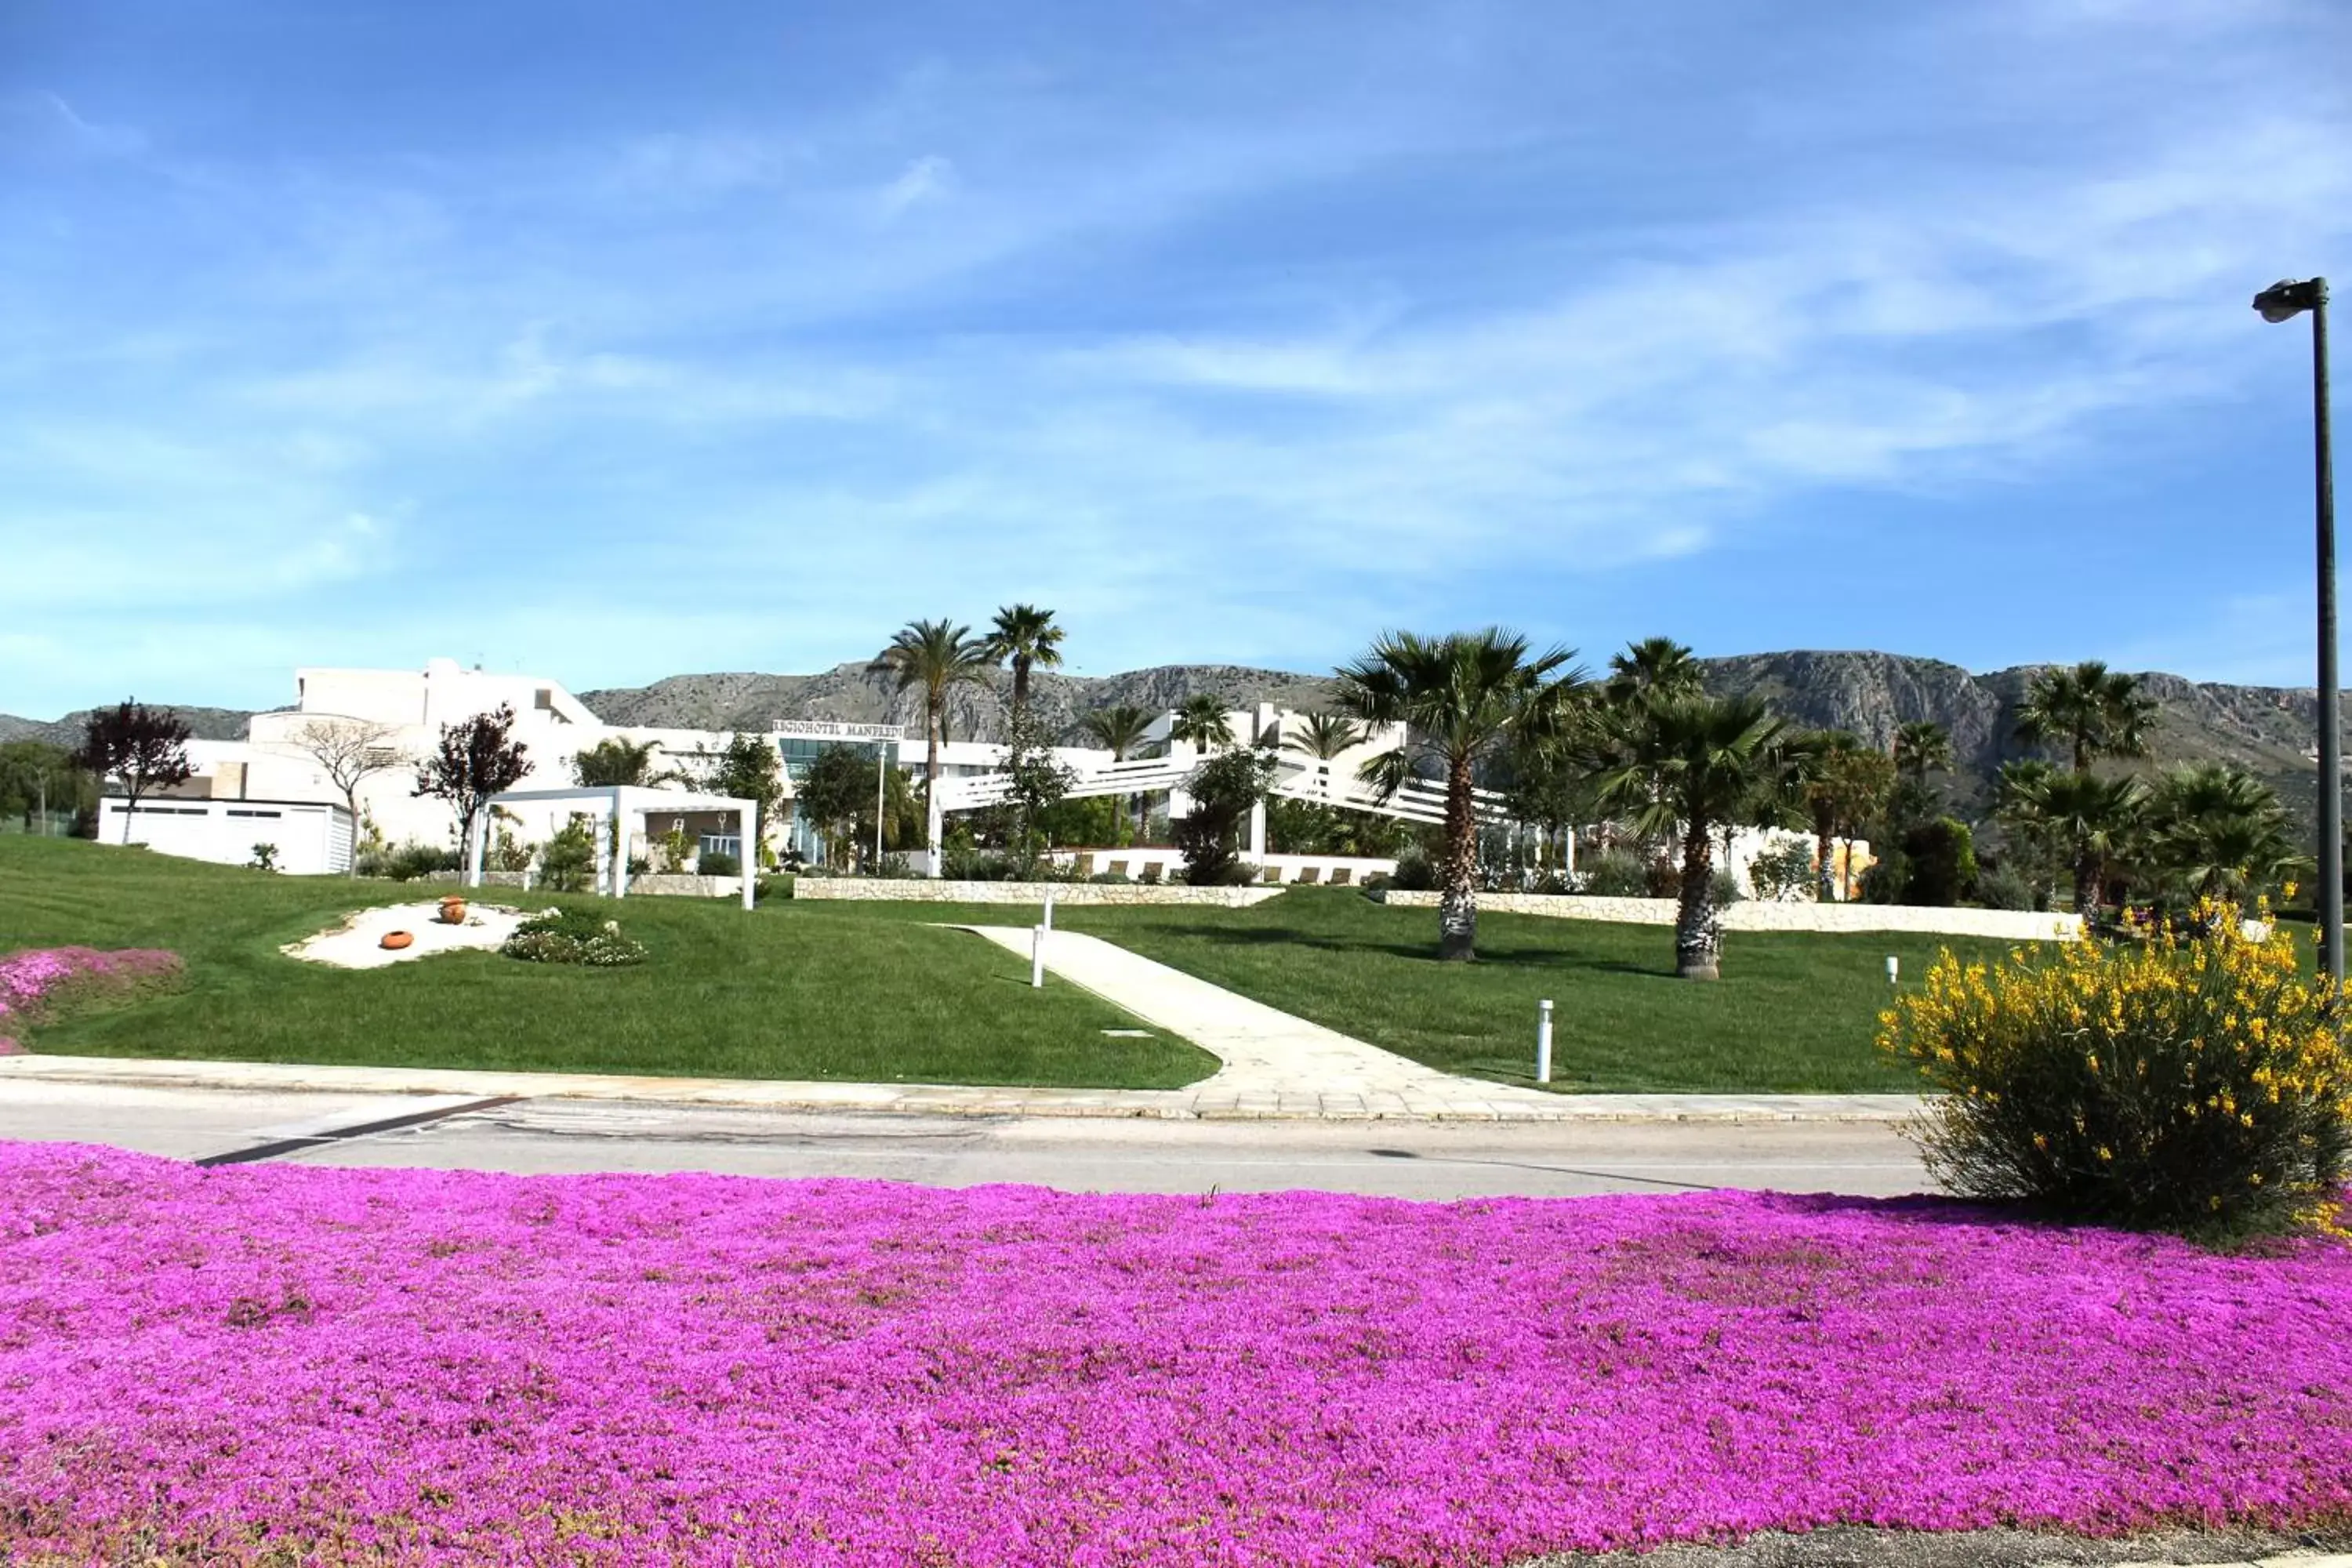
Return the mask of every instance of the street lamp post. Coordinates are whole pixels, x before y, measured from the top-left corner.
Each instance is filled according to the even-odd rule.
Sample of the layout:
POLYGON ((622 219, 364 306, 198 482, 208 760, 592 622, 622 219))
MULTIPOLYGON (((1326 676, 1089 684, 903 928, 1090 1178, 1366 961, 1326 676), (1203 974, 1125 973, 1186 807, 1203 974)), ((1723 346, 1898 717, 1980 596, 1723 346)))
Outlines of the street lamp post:
POLYGON ((2317 652, 2319 776, 2318 864, 2320 938, 2327 973, 2339 984, 2345 979, 2342 787, 2338 706, 2336 584, 2326 321, 2327 285, 2323 277, 2279 281, 2254 297, 2253 306, 2267 322, 2281 323, 2308 310, 2313 319, 2315 513, 2318 632, 2317 652))

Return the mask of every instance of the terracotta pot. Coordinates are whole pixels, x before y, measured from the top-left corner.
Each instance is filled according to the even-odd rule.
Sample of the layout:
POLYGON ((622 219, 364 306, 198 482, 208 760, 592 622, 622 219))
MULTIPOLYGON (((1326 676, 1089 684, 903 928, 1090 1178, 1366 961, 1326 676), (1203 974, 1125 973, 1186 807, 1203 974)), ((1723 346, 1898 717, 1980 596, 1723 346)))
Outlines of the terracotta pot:
POLYGON ((463 898, 448 897, 440 900, 439 918, 442 923, 459 924, 464 922, 467 913, 467 902, 463 898))
POLYGON ((380 946, 384 949, 395 951, 409 948, 415 940, 411 932, 404 931, 394 931, 386 933, 381 940, 380 946))

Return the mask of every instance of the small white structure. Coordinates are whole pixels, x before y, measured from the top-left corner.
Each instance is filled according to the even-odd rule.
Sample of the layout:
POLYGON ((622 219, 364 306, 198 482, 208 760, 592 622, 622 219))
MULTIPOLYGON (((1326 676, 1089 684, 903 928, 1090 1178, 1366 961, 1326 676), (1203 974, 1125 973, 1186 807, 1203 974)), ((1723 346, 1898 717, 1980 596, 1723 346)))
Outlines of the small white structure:
POLYGON ((293 874, 343 874, 352 868, 354 826, 349 810, 340 804, 306 801, 146 796, 133 808, 126 797, 108 796, 101 800, 98 837, 100 843, 145 845, 159 852, 228 865, 245 865, 254 860, 257 844, 274 847, 274 869, 293 874))
MULTIPOLYGON (((740 821, 741 903, 747 911, 754 906, 760 822, 756 801, 674 789, 636 786, 583 786, 571 788, 508 791, 491 798, 489 805, 508 809, 527 805, 563 816, 585 816, 595 819, 595 890, 617 899, 626 896, 629 846, 646 837, 645 818, 653 812, 732 813, 740 821)), ((478 888, 482 882, 490 812, 478 815, 467 849, 466 883, 478 888)))

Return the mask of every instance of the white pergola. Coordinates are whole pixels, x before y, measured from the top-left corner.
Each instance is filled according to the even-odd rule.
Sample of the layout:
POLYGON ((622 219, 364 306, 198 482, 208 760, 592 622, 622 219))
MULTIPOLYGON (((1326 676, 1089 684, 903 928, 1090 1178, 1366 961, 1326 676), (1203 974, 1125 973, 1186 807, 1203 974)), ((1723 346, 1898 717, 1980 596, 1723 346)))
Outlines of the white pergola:
MULTIPOLYGON (((642 829, 647 813, 732 812, 740 822, 741 903, 746 910, 753 908, 758 860, 758 803, 749 799, 644 786, 615 785, 508 791, 490 798, 490 806, 530 803, 562 806, 569 803, 577 812, 600 818, 596 842, 595 889, 617 899, 625 897, 629 879, 626 826, 633 817, 642 829)), ((477 816, 467 849, 467 885, 480 887, 491 813, 486 809, 477 816)))

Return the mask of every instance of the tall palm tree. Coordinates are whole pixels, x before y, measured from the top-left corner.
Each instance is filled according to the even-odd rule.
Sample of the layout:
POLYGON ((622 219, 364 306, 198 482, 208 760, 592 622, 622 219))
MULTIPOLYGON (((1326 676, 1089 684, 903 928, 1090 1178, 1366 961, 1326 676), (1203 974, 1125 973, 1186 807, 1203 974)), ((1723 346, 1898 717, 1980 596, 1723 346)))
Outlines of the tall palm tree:
POLYGON ((575 784, 581 787, 624 786, 651 786, 668 782, 683 782, 686 775, 674 770, 658 770, 654 764, 662 746, 658 741, 637 742, 620 736, 614 736, 577 752, 572 762, 575 784))
POLYGON ((983 642, 989 658, 994 661, 1010 660, 1013 675, 1012 703, 1016 710, 1026 707, 1032 668, 1056 668, 1063 663, 1059 647, 1066 632, 1053 621, 1054 611, 1023 604, 1000 608, 983 642))
POLYGON ((1234 743, 1226 705, 1220 698, 1205 693, 1197 693, 1186 699, 1173 712, 1169 733, 1170 741, 1192 744, 1205 754, 1234 743))
POLYGON ((900 630, 869 665, 870 671, 891 676, 899 693, 919 687, 923 690, 927 730, 926 789, 929 873, 939 876, 942 814, 939 800, 941 745, 948 695, 957 684, 981 684, 994 663, 983 640, 971 637, 969 626, 943 620, 915 620, 900 630))
POLYGON ((1605 691, 1610 700, 1622 702, 1648 692, 1695 694, 1702 689, 1701 671, 1690 647, 1669 637, 1654 637, 1630 643, 1624 651, 1612 657, 1605 691))
POLYGON ((1320 711, 1306 715, 1298 730, 1283 739, 1285 748, 1322 762, 1330 762, 1365 740, 1364 730, 1356 721, 1340 714, 1320 711))
POLYGON ((2097 756, 2136 757, 2147 754, 2147 733, 2153 721, 2156 703, 2140 691, 2137 678, 2110 670, 2103 661, 2090 660, 2067 668, 2045 670, 2034 677, 2014 719, 2017 737, 2032 743, 2065 745, 2074 772, 2084 772, 2097 756))
POLYGON ((2147 792, 2141 781, 2129 777, 2104 778, 2084 771, 2018 770, 2004 776, 2003 815, 2024 827, 2028 835, 2063 846, 2073 875, 2074 910, 2087 921, 2096 916, 2110 866, 2129 853, 2143 825, 2147 792))
POLYGON ((1712 699, 1691 691, 1651 690, 1628 702, 1607 705, 1597 712, 1593 738, 1596 782, 1603 804, 1626 814, 1639 832, 1680 835, 1682 870, 1675 935, 1677 973, 1684 979, 1718 978, 1722 934, 1713 895, 1713 828, 1736 816, 1754 795, 1761 773, 1770 765, 1788 726, 1753 696, 1712 699))
POLYGON ((1561 728, 1585 677, 1570 666, 1572 651, 1558 647, 1532 654, 1528 638, 1495 626, 1429 638, 1404 632, 1382 634, 1365 655, 1339 670, 1341 703, 1352 716, 1370 726, 1404 725, 1405 744, 1367 763, 1363 775, 1382 795, 1391 795, 1424 763, 1434 765, 1445 782, 1444 851, 1439 906, 1440 958, 1465 962, 1475 957, 1477 848, 1475 784, 1478 766, 1527 733, 1561 728))
MULTIPOLYGON (((1152 720, 1142 709, 1132 705, 1120 705, 1095 710, 1084 716, 1079 724, 1080 731, 1098 746, 1112 752, 1115 762, 1125 762, 1146 742, 1152 720)), ((1147 796, 1140 793, 1130 797, 1135 814, 1137 837, 1139 841, 1145 829, 1147 796)))
POLYGON ((1949 771, 1955 764, 1955 754, 1949 731, 1936 721, 1924 720, 1902 723, 1895 733, 1892 753, 1896 773, 1924 792, 1928 773, 1949 771))

